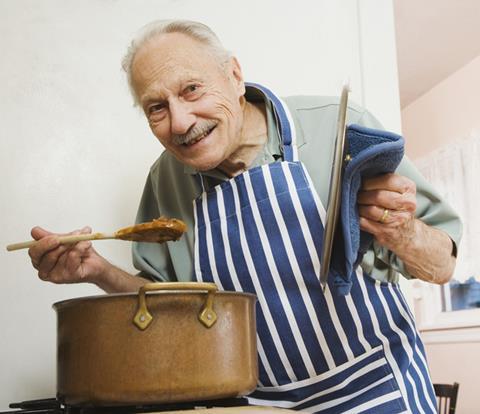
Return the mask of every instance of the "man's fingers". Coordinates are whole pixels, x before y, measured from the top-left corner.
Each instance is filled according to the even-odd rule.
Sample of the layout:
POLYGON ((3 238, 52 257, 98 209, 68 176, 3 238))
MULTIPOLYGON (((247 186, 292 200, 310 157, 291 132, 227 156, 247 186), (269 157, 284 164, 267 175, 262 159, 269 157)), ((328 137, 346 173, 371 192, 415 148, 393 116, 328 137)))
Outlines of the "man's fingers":
POLYGON ((41 274, 43 278, 48 278, 48 276, 56 266, 59 259, 63 255, 68 251, 69 247, 64 245, 60 245, 55 249, 43 255, 36 268, 39 270, 39 275, 41 274))
POLYGON ((362 181, 362 191, 387 190, 400 193, 412 192, 415 193, 416 191, 416 186, 414 182, 408 178, 394 173, 387 174, 383 174, 375 177, 367 178, 362 181))
POLYGON ((359 208, 359 215, 372 221, 376 222, 380 222, 384 224, 387 224, 394 220, 393 216, 395 213, 387 209, 376 206, 370 205, 366 206, 360 205, 359 208))
POLYGON ((58 238, 54 235, 50 235, 52 236, 47 236, 38 241, 38 242, 27 251, 31 259, 33 266, 38 269, 38 267, 43 257, 51 251, 59 247, 59 243, 58 238))
POLYGON ((51 253, 47 259, 51 260, 50 264, 51 268, 47 268, 47 264, 45 264, 45 268, 42 267, 39 275, 43 280, 47 280, 53 283, 69 283, 79 265, 80 260, 79 259, 80 255, 77 250, 76 245, 75 247, 61 246, 66 249, 55 259, 51 253))
POLYGON ((39 240, 47 236, 53 235, 54 233, 48 231, 38 226, 36 226, 31 229, 31 235, 33 239, 38 240, 39 240))
POLYGON ((391 210, 383 208, 376 206, 359 206, 359 216, 372 222, 377 224, 372 230, 382 229, 386 225, 393 227, 397 227, 402 225, 411 219, 412 213, 405 211, 391 210))
POLYGON ((65 279, 66 269, 66 265, 68 262, 69 250, 63 252, 63 254, 59 256, 57 261, 54 266, 48 274, 43 280, 47 280, 53 283, 66 283, 65 279))
POLYGON ((359 205, 365 205, 376 206, 383 209, 415 212, 416 207, 416 198, 414 193, 404 193, 402 194, 386 190, 373 190, 371 191, 362 191, 358 193, 357 201, 359 205))
MULTIPOLYGON (((29 249, 29 254, 31 258, 33 266, 38 270, 39 277, 43 280, 49 280, 55 282, 59 275, 63 274, 66 261, 70 251, 77 249, 77 244, 61 245, 59 243, 57 235, 48 235, 39 240, 34 246, 29 249)), ((71 232, 72 235, 76 235, 90 231, 90 229, 85 227, 85 228, 71 232)), ((84 255, 85 245, 80 246, 80 255, 84 255)), ((32 234, 36 228, 32 229, 32 234)), ((39 228, 41 232, 44 229, 39 228)))
POLYGON ((61 255, 54 267, 51 271, 47 280, 57 284, 62 283, 76 283, 81 281, 85 276, 82 272, 82 263, 83 259, 91 245, 91 241, 84 241, 76 244, 61 255))
POLYGON ((379 231, 379 223, 373 220, 368 219, 364 217, 360 217, 359 223, 360 225, 360 229, 374 235, 379 231))
MULTIPOLYGON (((38 237, 37 243, 29 249, 28 253, 31 258, 34 265, 37 264, 37 265, 43 260, 43 256, 59 246, 60 246, 58 239, 59 234, 51 233, 37 226, 32 229, 31 233, 33 238, 38 237)), ((67 234, 76 235, 81 234, 81 233, 85 228, 81 230, 76 230, 67 234)))
POLYGON ((77 248, 68 252, 68 256, 65 263, 64 268, 64 278, 63 283, 71 283, 78 282, 82 279, 83 275, 81 272, 82 258, 83 254, 83 250, 77 248))

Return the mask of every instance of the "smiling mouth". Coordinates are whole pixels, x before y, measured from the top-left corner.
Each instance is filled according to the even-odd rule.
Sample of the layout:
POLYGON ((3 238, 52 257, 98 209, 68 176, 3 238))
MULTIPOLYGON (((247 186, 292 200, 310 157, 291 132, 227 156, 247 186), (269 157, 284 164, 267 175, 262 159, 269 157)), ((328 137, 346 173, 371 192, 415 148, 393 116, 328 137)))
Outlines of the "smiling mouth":
POLYGON ((209 135, 215 129, 217 125, 214 126, 206 131, 202 134, 191 140, 186 143, 181 144, 188 147, 193 145, 197 143, 209 135))

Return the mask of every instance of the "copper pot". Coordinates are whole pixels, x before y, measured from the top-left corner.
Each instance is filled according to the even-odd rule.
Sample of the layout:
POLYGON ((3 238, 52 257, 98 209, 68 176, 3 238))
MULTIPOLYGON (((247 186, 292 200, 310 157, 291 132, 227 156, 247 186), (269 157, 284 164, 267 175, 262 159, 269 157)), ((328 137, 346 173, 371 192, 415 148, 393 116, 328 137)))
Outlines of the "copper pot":
POLYGON ((142 287, 137 294, 105 295, 67 300, 53 304, 58 316, 57 359, 57 385, 58 397, 64 402, 71 405, 117 405, 179 402, 234 397, 248 394, 256 387, 258 376, 255 319, 255 296, 247 293, 219 292, 213 283, 151 283, 142 287))

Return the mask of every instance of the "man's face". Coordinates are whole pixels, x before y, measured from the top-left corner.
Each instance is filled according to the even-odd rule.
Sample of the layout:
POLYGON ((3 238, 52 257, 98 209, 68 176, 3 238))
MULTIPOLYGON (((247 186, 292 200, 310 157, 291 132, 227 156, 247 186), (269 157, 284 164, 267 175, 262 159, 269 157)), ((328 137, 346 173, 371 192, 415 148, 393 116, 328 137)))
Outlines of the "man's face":
POLYGON ((168 150, 181 162, 202 171, 215 168, 238 149, 243 117, 241 102, 245 91, 240 68, 234 58, 222 66, 201 43, 183 34, 177 33, 158 35, 144 44, 137 53, 132 64, 132 76, 133 86, 153 133, 168 150))

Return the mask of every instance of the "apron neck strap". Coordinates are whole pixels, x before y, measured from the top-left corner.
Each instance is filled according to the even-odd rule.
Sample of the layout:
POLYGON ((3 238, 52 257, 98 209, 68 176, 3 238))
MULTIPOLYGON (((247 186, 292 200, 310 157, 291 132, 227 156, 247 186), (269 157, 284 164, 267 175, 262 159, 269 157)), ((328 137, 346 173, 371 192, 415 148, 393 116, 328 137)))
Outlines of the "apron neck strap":
POLYGON ((246 82, 246 86, 260 90, 268 99, 272 104, 280 136, 282 140, 283 148, 284 160, 293 162, 298 160, 298 154, 296 144, 296 135, 295 126, 289 110, 285 103, 269 89, 259 84, 246 82))

